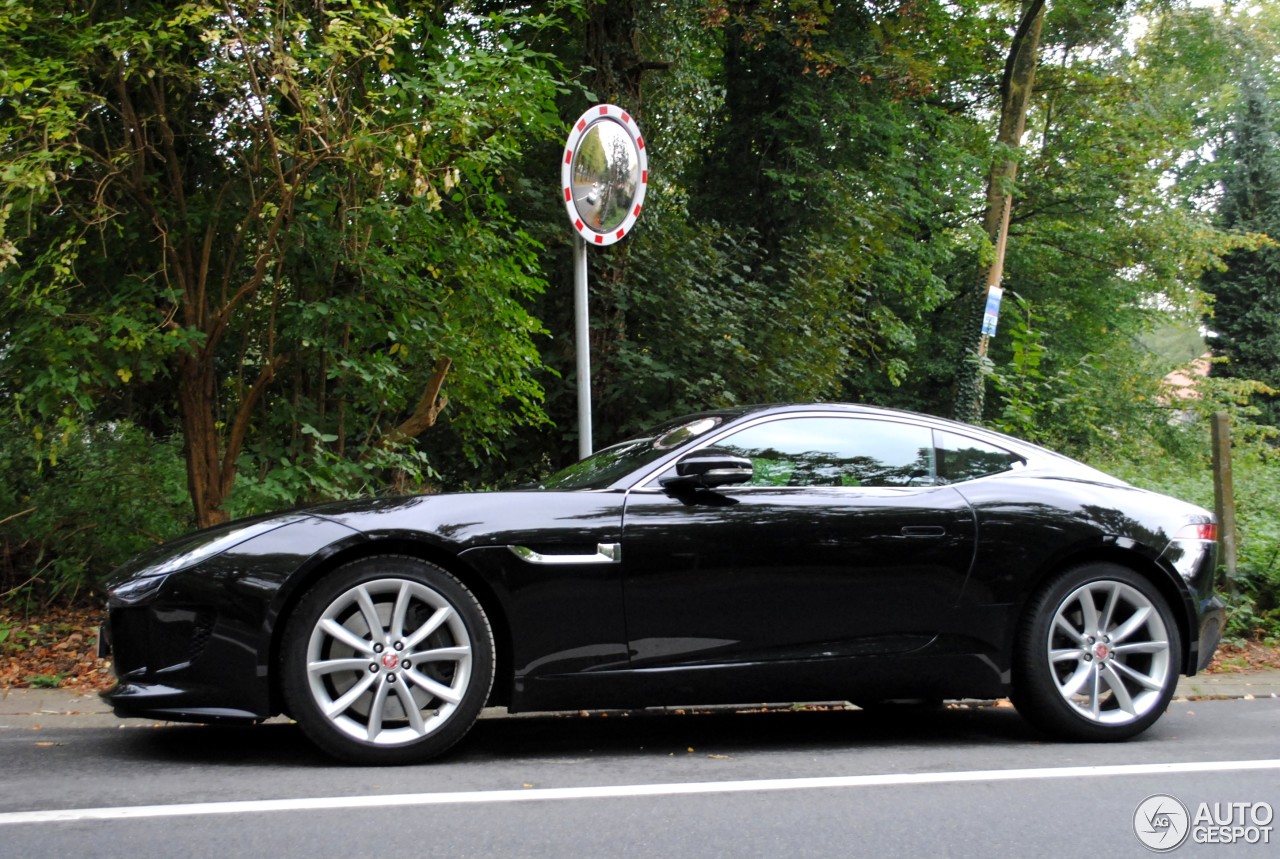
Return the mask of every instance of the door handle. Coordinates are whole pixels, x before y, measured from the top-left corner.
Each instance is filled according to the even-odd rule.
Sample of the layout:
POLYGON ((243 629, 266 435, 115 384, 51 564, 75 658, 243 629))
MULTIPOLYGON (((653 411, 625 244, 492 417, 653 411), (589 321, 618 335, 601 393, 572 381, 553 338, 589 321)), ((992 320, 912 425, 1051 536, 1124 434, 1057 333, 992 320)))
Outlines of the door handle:
POLYGON ((597 544, 596 554, 543 554, 524 546, 508 545, 507 548, 520 559, 528 563, 542 565, 564 565, 587 564, 620 563, 622 559, 621 544, 617 543, 597 544))
POLYGON ((902 526, 901 531, 902 535, 908 537, 938 537, 945 536, 946 530, 944 526, 928 525, 922 526, 902 526))

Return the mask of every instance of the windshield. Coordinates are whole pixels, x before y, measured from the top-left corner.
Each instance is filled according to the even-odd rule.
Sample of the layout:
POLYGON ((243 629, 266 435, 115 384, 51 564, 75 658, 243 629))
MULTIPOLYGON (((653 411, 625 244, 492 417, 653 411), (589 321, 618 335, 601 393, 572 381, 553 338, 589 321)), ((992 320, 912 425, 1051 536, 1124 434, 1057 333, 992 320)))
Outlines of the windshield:
POLYGON ((622 442, 601 450, 551 475, 541 483, 541 488, 563 490, 606 488, 628 473, 660 458, 673 449, 705 433, 721 423, 724 418, 717 416, 707 416, 695 418, 683 418, 658 426, 641 437, 622 442))

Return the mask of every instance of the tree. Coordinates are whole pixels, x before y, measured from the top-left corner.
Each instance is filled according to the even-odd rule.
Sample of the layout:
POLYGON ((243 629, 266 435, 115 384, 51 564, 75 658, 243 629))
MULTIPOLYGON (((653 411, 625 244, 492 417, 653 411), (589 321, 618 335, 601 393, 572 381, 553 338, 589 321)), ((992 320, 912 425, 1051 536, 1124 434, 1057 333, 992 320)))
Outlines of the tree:
MULTIPOLYGON (((1043 24, 1040 57, 1018 169, 1018 184, 1010 219, 1005 281, 1007 308, 998 336, 992 339, 985 372, 1002 376, 983 420, 1003 424, 1020 367, 1028 367, 1014 327, 1035 317, 1030 329, 1040 352, 1036 430, 1042 439, 1078 451, 1159 430, 1164 421, 1156 402, 1154 381, 1173 367, 1152 365, 1142 340, 1148 330, 1177 321, 1194 325, 1202 308, 1198 276, 1240 239, 1213 227, 1204 210, 1199 177, 1190 169, 1198 152, 1208 151, 1227 44, 1205 36, 1211 10, 1154 14, 1146 36, 1135 43, 1127 39, 1130 10, 1112 5, 1066 1, 1049 4, 1043 24), (1118 408, 1122 393, 1132 407, 1118 408)), ((914 332, 917 345, 901 359, 911 367, 900 386, 861 383, 880 402, 938 413, 952 410, 959 380, 970 381, 961 355, 977 336, 983 279, 992 244, 980 220, 990 209, 977 189, 969 216, 971 244, 956 253, 944 276, 949 297, 914 332)), ((1009 153, 993 146, 988 133, 971 151, 991 165, 1009 153)), ((999 93, 998 78, 975 75, 967 85, 975 92, 999 93)), ((997 116, 997 102, 981 101, 997 116)), ((981 115, 967 112, 975 127, 981 115)))
MULTIPOLYGON (((1209 342, 1216 354, 1227 357, 1227 362, 1214 365, 1212 373, 1230 378, 1255 379, 1280 392, 1280 247, 1274 240, 1280 236, 1280 116, 1264 82, 1256 75, 1245 80, 1224 160, 1230 166, 1223 179, 1222 195, 1217 214, 1224 229, 1265 234, 1274 239, 1261 248, 1236 250, 1223 259, 1223 267, 1206 273, 1203 284, 1214 300, 1209 342)), ((1272 394, 1262 402, 1261 423, 1280 427, 1280 394, 1272 394)))
POLYGON ((717 366, 733 372, 726 394, 738 401, 838 396, 854 373, 900 382, 907 368, 900 358, 913 342, 917 323, 947 295, 940 275, 956 246, 955 222, 969 183, 959 166, 968 161, 963 99, 953 82, 971 73, 973 45, 983 45, 987 24, 962 6, 920 2, 886 10, 870 3, 825 4, 799 0, 776 4, 745 2, 718 4, 708 19, 723 55, 714 80, 724 99, 702 133, 708 142, 688 163, 683 179, 691 221, 719 235, 706 257, 729 264, 721 272, 749 316, 723 334, 740 358, 717 366), (950 41, 942 36, 949 31, 971 37, 950 41))
POLYGON ((81 425, 136 410, 138 396, 153 404, 154 430, 181 433, 196 520, 206 526, 256 505, 359 490, 378 467, 418 477, 431 469, 415 438, 437 420, 449 392, 461 451, 474 456, 519 424, 542 420, 534 338, 542 329, 520 302, 541 289, 535 243, 511 219, 503 196, 504 171, 529 141, 556 131, 554 65, 519 39, 557 23, 549 15, 479 14, 423 3, 234 2, 83 2, 8 2, 0 12, 0 51, 7 59, 0 85, 1 280, 9 329, 1 357, 11 403, 45 439, 47 455, 81 425), (232 493, 246 471, 258 490, 237 504, 232 493))
MULTIPOLYGON (((1000 288, 1006 253, 1006 246, 1013 203, 1013 185, 1017 172, 1017 154, 1020 149, 1033 93, 1045 7, 1045 0, 1023 0, 1016 29, 1013 35, 1000 86, 1000 114, 996 139, 996 155, 987 178, 986 199, 982 221, 984 233, 992 248, 980 285, 974 293, 975 299, 967 302, 977 308, 994 289, 1000 288)), ((984 393, 980 362, 986 357, 988 343, 986 334, 980 334, 967 368, 958 374, 955 416, 961 420, 977 423, 982 418, 984 393)))

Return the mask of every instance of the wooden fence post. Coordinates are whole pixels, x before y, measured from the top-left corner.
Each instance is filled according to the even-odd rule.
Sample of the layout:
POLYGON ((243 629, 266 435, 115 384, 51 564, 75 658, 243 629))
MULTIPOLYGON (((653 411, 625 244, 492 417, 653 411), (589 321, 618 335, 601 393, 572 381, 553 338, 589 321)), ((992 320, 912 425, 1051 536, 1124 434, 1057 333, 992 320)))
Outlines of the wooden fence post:
POLYGON ((1234 593, 1237 568, 1237 545, 1236 512, 1233 485, 1231 449, 1231 436, 1229 416, 1226 412, 1215 412, 1212 422, 1212 461, 1215 499, 1215 515, 1217 519, 1220 554, 1219 561, 1225 576, 1224 584, 1229 593, 1234 593))

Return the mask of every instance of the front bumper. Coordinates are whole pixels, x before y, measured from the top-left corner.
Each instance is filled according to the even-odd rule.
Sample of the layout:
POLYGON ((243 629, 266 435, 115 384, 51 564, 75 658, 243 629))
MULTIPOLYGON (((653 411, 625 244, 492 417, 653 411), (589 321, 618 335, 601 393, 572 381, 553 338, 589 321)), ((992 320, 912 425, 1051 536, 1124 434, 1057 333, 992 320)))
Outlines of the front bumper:
POLYGON ((259 672, 255 646, 243 634, 245 626, 223 617, 216 609, 176 605, 165 602, 147 606, 113 607, 99 637, 99 651, 109 651, 117 679, 116 686, 100 694, 118 716, 201 722, 262 720, 272 715, 264 672, 259 672))
POLYGON ((180 721, 256 721, 272 717, 279 709, 272 697, 270 680, 275 627, 292 587, 305 580, 307 572, 341 547, 364 538, 345 526, 315 517, 295 517, 188 567, 173 569, 166 555, 145 556, 119 571, 108 593, 108 615, 98 646, 109 649, 118 684, 100 695, 118 715, 180 721))
POLYGON ((200 706, 200 692, 189 688, 181 688, 152 683, 129 683, 119 682, 111 689, 100 693, 100 697, 110 705, 115 715, 124 718, 147 718, 181 722, 214 723, 249 723, 261 721, 268 716, 250 710, 213 706, 200 706))

